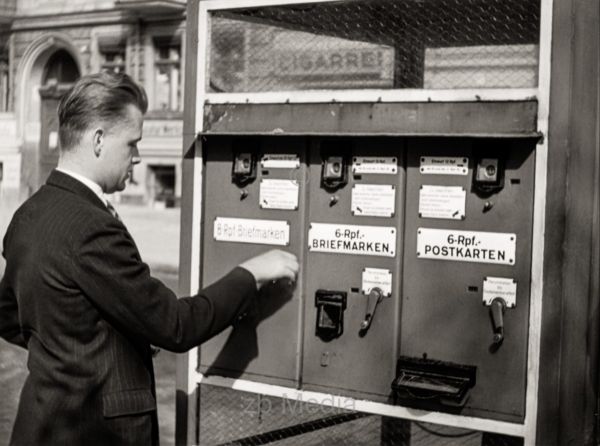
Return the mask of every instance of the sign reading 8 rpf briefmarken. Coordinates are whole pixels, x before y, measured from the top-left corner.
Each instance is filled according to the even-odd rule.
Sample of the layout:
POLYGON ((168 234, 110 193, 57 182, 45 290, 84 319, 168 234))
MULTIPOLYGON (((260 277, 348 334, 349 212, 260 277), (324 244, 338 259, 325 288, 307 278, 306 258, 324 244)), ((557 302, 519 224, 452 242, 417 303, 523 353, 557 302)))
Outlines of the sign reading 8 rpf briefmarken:
POLYGON ((236 218, 216 217, 214 223, 213 232, 213 236, 216 241, 225 242, 245 243, 271 245, 289 246, 290 228, 288 221, 274 220, 267 220, 236 218))

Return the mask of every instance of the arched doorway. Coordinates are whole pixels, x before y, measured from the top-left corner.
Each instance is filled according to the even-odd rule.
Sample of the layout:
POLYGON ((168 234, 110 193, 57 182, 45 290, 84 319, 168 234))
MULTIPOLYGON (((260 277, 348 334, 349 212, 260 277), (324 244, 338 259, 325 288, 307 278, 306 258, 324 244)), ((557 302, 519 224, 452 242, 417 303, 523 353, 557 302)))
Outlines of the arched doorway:
POLYGON ((41 100, 39 153, 38 186, 43 185, 49 174, 57 165, 59 152, 58 143, 58 122, 57 109, 60 98, 81 75, 76 63, 68 51, 64 49, 58 49, 48 59, 43 71, 42 84, 39 91, 41 100))
POLYGON ((80 76, 79 70, 75 62, 68 51, 64 49, 59 49, 50 56, 44 70, 43 79, 43 85, 58 83, 74 83, 80 76))

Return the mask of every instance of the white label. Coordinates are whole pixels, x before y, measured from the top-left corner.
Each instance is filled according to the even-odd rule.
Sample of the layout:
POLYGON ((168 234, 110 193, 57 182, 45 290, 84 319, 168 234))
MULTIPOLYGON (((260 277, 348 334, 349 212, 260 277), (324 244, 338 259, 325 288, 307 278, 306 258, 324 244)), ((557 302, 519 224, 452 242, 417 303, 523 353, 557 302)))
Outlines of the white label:
POLYGON ((214 222, 213 235, 215 240, 220 241, 284 246, 289 244, 289 237, 290 227, 287 221, 271 220, 265 220, 217 217, 214 222))
POLYGON ((340 254, 370 255, 374 256, 394 257, 396 244, 396 228, 390 227, 314 223, 311 222, 308 235, 308 246, 310 252, 322 252, 340 254))
POLYGON ((353 158, 352 170, 353 174, 397 174, 397 157, 378 157, 358 156, 353 158))
POLYGON ((418 258, 485 263, 514 265, 516 248, 516 234, 452 230, 419 228, 417 239, 417 254, 418 258))
POLYGON ((420 190, 419 199, 419 217, 426 218, 446 219, 461 220, 465 218, 465 213, 466 191, 461 187, 457 187, 437 186, 423 185, 420 190))
POLYGON ((300 162, 298 154, 265 154, 261 159, 261 167, 265 169, 275 169, 279 168, 288 169, 298 169, 300 166, 300 162))
POLYGON ((420 158, 420 172, 423 174, 452 175, 468 175, 468 158, 464 157, 440 157, 424 156, 420 158))
POLYGON ((260 184, 259 199, 261 208, 266 209, 295 210, 298 208, 299 187, 298 182, 293 180, 271 179, 263 179, 260 184))
POLYGON ((391 185, 381 185, 355 184, 352 190, 352 197, 351 210, 353 215, 362 216, 393 217, 395 211, 395 188, 391 185))
POLYGON ((49 133, 49 137, 48 144, 49 151, 54 151, 58 146, 58 133, 57 131, 53 131, 49 133))
POLYGON ((486 305, 490 305, 495 298, 499 297, 504 299, 508 308, 514 308, 516 304, 517 283, 511 278, 485 277, 483 284, 483 300, 486 305))
POLYGON ((391 296, 392 290, 392 274, 388 269, 370 268, 364 268, 362 275, 362 290, 363 294, 368 295, 374 287, 380 288, 385 296, 391 296))

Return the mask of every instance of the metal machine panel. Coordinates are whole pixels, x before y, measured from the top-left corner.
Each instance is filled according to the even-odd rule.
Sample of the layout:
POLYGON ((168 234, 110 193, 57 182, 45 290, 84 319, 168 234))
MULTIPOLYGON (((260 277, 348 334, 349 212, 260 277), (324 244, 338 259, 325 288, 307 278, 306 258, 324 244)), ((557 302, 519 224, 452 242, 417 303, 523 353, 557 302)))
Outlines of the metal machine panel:
MULTIPOLYGON (((232 268, 247 259, 273 248, 283 249, 295 253, 302 261, 304 245, 305 175, 305 140, 301 138, 249 138, 211 137, 205 143, 204 214, 202 278, 204 286, 212 283, 232 268), (239 184, 234 182, 234 152, 253 153, 253 166, 241 164, 241 169, 252 167, 255 178, 242 179, 239 184), (268 184, 268 193, 274 194, 273 179, 297 185, 297 198, 292 187, 283 190, 279 203, 273 201, 270 207, 259 201, 266 198, 264 184, 268 184), (265 156, 275 154, 299 161, 290 163, 268 164, 263 169, 261 161, 265 156), (297 209, 288 204, 297 199, 297 209)), ((300 330, 302 282, 298 281, 294 290, 284 281, 263 285, 259 298, 259 309, 225 332, 202 345, 200 355, 200 370, 205 373, 245 378, 270 383, 290 385, 297 380, 300 330)))
MULTIPOLYGON (((302 388, 367 397, 385 402, 390 394, 390 386, 394 377, 399 311, 401 244, 404 199, 403 140, 388 138, 361 138, 332 141, 315 137, 310 143, 309 184, 310 207, 308 221, 309 244, 305 272, 305 319, 302 388), (353 188, 357 185, 378 185, 387 192, 392 185, 396 193, 392 216, 359 215, 352 212, 353 188), (328 168, 322 164, 326 155, 324 147, 334 147, 329 153, 334 161, 343 156, 347 171, 347 183, 328 189, 323 184, 321 178, 328 168), (369 298, 363 292, 363 284, 367 290, 377 284, 384 291, 367 330, 363 330, 369 298), (367 157, 376 164, 381 157, 383 164, 366 169, 371 173, 352 174, 353 157, 367 157), (319 334, 318 323, 335 327, 332 314, 338 315, 341 310, 344 325, 319 334), (358 240, 396 245, 382 253, 373 245, 353 243, 358 240), (398 167, 394 169, 385 166, 386 157, 394 160, 398 167), (327 315, 327 305, 334 310, 327 315), (317 307, 320 301, 324 309, 317 307)), ((375 302, 371 297, 371 309, 375 302)))
POLYGON ((537 103, 533 101, 440 103, 441 102, 403 103, 332 103, 328 102, 321 104, 287 104, 283 108, 278 104, 207 104, 203 131, 209 134, 243 134, 272 133, 336 135, 456 135, 515 135, 524 136, 537 134, 537 103))
MULTIPOLYGON (((476 368, 476 382, 461 414, 521 422, 524 416, 527 363, 534 171, 534 141, 505 139, 411 139, 407 143, 406 223, 404 241, 404 279, 402 292, 401 342, 400 356, 411 358, 444 361, 476 368), (420 214, 420 191, 425 186, 461 188, 466 191, 465 218, 455 219, 451 215, 437 214, 438 218, 420 214), (496 293, 508 302, 504 314, 504 339, 495 343, 490 305, 490 293, 496 293), (459 170, 433 173, 422 169, 423 157, 435 157, 439 163, 453 163, 451 157, 464 157, 469 170, 466 176, 459 170), (484 181, 481 191, 476 187, 477 161, 481 157, 489 163, 490 184, 496 185, 487 189, 484 181), (435 255, 424 256, 421 252, 428 243, 435 248, 435 255), (496 168, 504 170, 504 178, 495 178, 496 168), (510 258, 511 249, 516 249, 515 259, 510 258), (500 164, 493 164, 496 156, 500 164)), ((440 192, 441 210, 457 202, 456 195, 448 202, 440 192)), ((454 411, 440 405, 433 410, 454 411)))

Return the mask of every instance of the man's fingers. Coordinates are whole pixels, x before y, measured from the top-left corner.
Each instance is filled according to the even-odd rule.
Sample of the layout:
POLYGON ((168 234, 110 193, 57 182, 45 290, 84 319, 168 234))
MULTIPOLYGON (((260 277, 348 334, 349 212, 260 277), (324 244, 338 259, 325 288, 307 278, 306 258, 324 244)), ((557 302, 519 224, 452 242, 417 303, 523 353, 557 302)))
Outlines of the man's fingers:
POLYGON ((276 280, 279 278, 285 278, 295 280, 299 270, 299 263, 295 254, 278 249, 274 249, 248 260, 240 265, 252 273, 257 281, 259 283, 270 280, 276 280))

